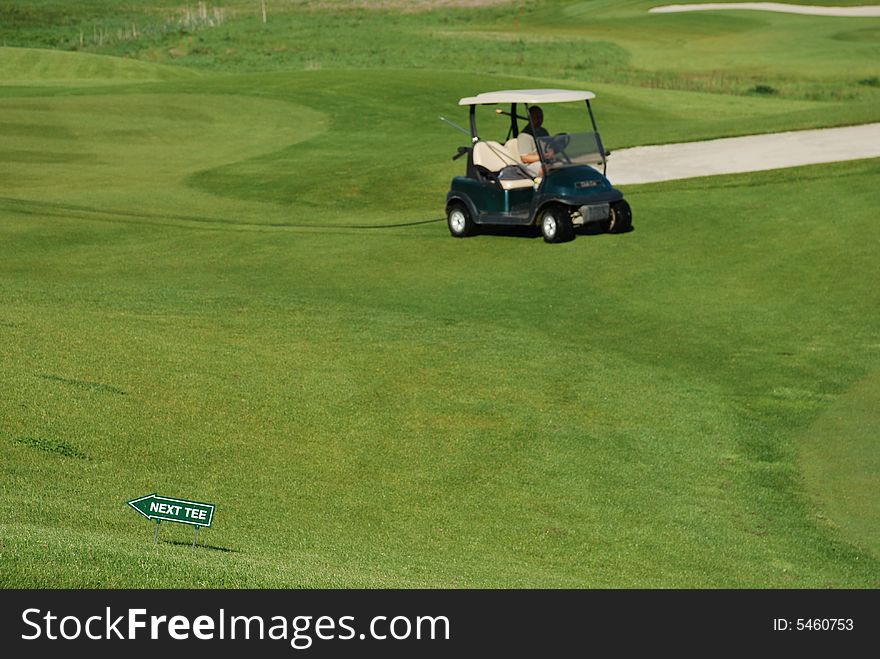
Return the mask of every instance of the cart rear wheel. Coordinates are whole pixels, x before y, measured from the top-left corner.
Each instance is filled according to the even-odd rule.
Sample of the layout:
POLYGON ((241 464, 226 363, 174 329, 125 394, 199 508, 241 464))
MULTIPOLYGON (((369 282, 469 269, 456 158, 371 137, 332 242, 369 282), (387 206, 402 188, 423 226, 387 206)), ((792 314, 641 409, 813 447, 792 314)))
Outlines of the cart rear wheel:
POLYGON ((467 209, 460 203, 455 203, 450 206, 447 213, 447 222, 449 230, 452 236, 458 238, 470 236, 474 233, 474 224, 467 209))
POLYGON ((539 223, 540 229, 544 240, 549 243, 555 243, 566 242, 572 240, 575 234, 570 212, 562 206, 556 205, 549 207, 542 212, 539 223))

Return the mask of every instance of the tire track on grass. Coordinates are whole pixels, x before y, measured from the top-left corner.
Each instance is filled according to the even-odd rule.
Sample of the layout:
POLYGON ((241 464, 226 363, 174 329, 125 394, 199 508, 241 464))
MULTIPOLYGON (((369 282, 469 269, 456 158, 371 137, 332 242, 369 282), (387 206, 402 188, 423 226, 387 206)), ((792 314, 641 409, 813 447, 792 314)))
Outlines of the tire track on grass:
POLYGON ((6 197, 0 197, 0 209, 14 214, 68 219, 72 218, 143 225, 180 226, 179 222, 210 226, 194 226, 188 228, 209 228, 216 230, 221 227, 246 230, 261 229, 326 229, 349 230, 375 230, 413 227, 445 221, 445 217, 394 223, 378 224, 325 223, 327 224, 274 222, 251 222, 204 216, 184 215, 153 214, 140 211, 124 211, 116 209, 104 209, 74 205, 6 197))

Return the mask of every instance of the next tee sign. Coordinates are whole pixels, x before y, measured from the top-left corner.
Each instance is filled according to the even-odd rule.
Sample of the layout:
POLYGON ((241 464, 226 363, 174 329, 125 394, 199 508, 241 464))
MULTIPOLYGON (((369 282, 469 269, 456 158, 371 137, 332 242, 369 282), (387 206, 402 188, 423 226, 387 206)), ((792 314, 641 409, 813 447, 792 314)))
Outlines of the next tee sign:
POLYGON ((215 505, 206 503, 159 496, 154 493, 126 502, 130 506, 149 519, 160 521, 171 521, 193 525, 200 527, 211 527, 215 505))

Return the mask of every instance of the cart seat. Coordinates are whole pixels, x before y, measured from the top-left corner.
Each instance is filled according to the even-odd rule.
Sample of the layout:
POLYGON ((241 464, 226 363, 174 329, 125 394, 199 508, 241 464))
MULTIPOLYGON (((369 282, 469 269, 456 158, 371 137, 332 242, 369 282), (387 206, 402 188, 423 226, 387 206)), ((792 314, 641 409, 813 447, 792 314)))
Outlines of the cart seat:
POLYGON ((506 148, 499 143, 494 141, 483 140, 476 143, 473 148, 473 164, 496 174, 506 170, 514 176, 507 178, 502 176, 498 177, 498 183, 506 190, 529 187, 534 186, 534 179, 526 178, 524 172, 521 177, 516 177, 516 173, 520 171, 518 166, 523 164, 506 148))
POLYGON ((473 148, 473 161, 474 165, 481 166, 492 172, 498 172, 507 166, 515 164, 519 161, 513 155, 508 152, 506 148, 499 143, 494 141, 483 140, 476 143, 473 148))
POLYGON ((535 181, 532 179, 510 179, 498 181, 501 185, 502 189, 508 190, 531 187, 535 186, 535 181))
POLYGON ((511 138, 504 145, 507 152, 509 152, 518 162, 520 159, 518 138, 511 138))

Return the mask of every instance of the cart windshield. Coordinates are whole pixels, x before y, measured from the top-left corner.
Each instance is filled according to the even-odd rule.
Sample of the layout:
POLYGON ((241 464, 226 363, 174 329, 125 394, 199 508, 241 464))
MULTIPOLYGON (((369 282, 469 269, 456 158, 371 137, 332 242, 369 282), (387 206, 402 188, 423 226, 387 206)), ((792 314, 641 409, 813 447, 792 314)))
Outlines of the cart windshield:
POLYGON ((552 136, 540 137, 538 139, 547 169, 551 170, 573 165, 604 165, 605 152, 598 132, 584 132, 567 134, 563 133, 552 136))

